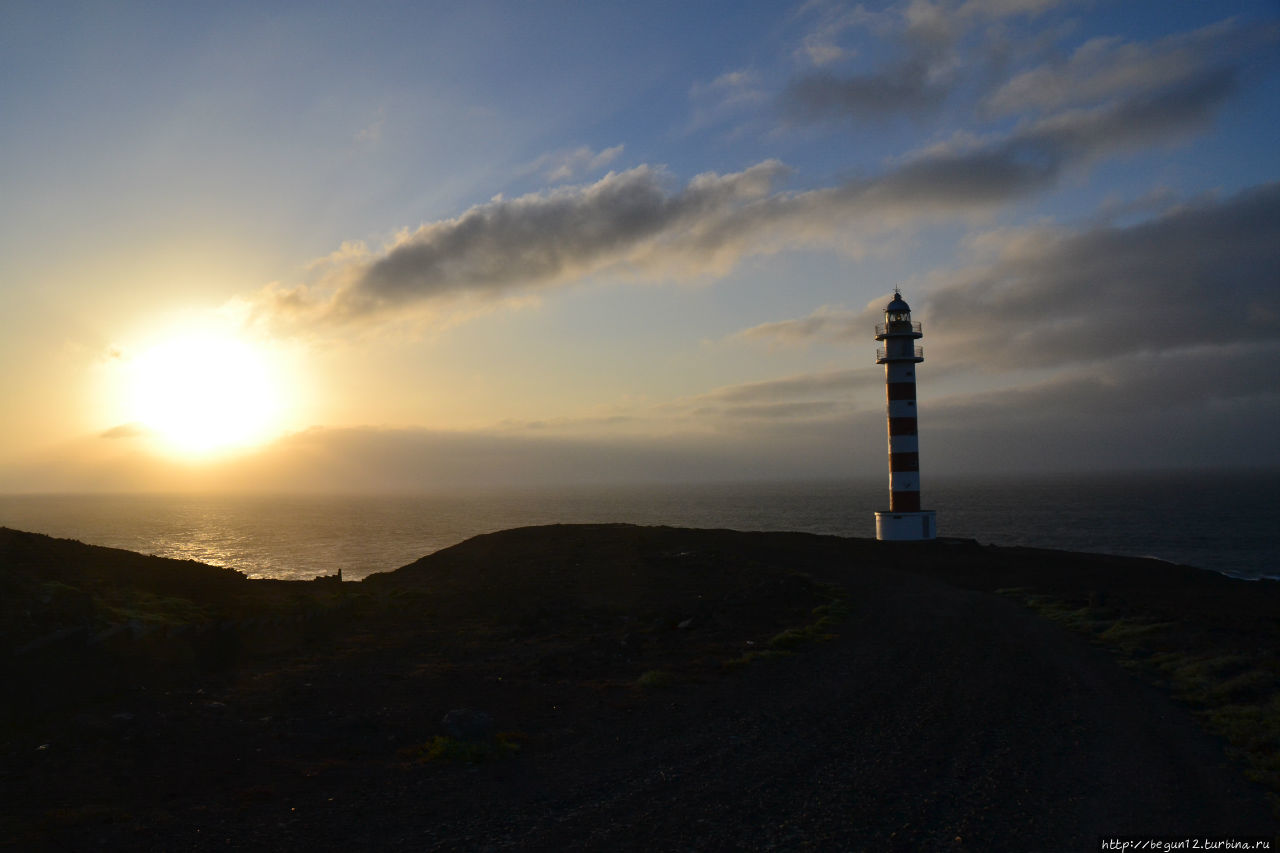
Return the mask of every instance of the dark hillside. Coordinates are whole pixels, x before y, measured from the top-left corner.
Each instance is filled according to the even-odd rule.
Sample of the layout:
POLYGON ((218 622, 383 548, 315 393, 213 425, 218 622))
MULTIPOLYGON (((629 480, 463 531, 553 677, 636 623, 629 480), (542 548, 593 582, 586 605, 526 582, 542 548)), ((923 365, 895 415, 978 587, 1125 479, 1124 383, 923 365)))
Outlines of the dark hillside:
POLYGON ((1278 584, 1245 582, 1160 562, 951 542, 905 545, 797 534, 590 525, 525 528, 478 537, 359 583, 251 581, 232 571, 0 530, 5 702, 0 758, 0 840, 15 849, 372 849, 743 850, 1095 849, 1100 834, 1229 835, 1270 832, 1276 823, 1259 782, 1279 792, 1280 721, 1278 584))

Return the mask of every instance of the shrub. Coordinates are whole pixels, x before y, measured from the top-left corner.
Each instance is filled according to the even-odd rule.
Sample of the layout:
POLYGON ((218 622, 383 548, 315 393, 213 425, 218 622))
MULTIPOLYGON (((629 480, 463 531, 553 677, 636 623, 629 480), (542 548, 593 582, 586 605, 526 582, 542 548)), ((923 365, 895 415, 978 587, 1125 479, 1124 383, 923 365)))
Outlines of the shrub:
POLYGON ((670 672, 665 670, 649 670, 640 675, 636 682, 639 687, 646 688, 660 688, 672 686, 676 681, 676 677, 670 672))

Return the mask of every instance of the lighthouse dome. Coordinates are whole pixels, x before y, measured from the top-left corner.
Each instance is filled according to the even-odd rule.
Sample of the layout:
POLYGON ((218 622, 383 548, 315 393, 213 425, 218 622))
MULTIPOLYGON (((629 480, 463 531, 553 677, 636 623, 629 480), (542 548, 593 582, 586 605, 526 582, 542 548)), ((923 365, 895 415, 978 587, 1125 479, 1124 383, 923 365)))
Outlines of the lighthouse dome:
POLYGON ((910 313, 910 307, 896 290, 894 298, 886 307, 884 311, 888 314, 910 313))

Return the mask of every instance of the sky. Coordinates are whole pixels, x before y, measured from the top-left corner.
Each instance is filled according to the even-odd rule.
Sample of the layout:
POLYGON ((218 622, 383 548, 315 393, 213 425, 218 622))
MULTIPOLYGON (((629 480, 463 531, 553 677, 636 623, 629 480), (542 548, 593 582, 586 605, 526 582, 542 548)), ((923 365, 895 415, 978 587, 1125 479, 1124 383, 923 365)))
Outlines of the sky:
POLYGON ((396 491, 518 484, 885 477, 887 470, 883 379, 872 328, 897 287, 924 325, 925 361, 918 372, 922 482, 939 475, 1280 466, 1280 3, 1154 0, 960 0, 650 3, 17 3, 0 8, 0 491, 270 490, 396 491))

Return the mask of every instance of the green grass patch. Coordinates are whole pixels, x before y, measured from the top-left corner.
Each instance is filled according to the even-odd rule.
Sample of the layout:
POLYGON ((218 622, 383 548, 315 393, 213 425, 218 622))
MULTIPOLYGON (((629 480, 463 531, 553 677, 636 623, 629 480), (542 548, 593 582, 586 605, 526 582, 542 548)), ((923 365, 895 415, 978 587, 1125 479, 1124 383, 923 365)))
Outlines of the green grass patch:
POLYGON ((674 685, 677 681, 676 676, 668 670, 654 669, 642 673, 636 680, 636 685, 642 688, 651 689, 668 687, 674 685))
POLYGON ((828 584, 815 584, 827 596, 827 600, 813 608, 811 612, 812 620, 804 624, 787 628, 776 634, 763 644, 763 648, 753 649, 736 658, 723 662, 726 668, 738 668, 756 661, 774 659, 789 656, 810 645, 831 640, 837 636, 835 629, 851 615, 852 609, 847 599, 847 593, 839 587, 828 584))
POLYGON ((482 740, 465 740, 438 734, 427 742, 401 749, 399 753, 402 758, 417 763, 444 761, 478 763, 511 757, 519 753, 528 737, 521 732, 503 732, 482 740))
POLYGON ((172 626, 194 624, 208 621, 211 617, 209 609, 184 598, 158 595, 143 591, 129 590, 114 601, 106 602, 103 609, 109 620, 115 622, 136 620, 145 624, 172 626))
MULTIPOLYGON (((1132 652, 1158 644, 1178 627, 1172 622, 1152 622, 1139 619, 1120 618, 1115 620, 1108 626, 1097 633, 1097 637, 1105 643, 1119 648, 1127 652, 1132 652)), ((1090 608, 1084 608, 1087 612, 1090 608)))
POLYGON ((786 629, 777 634, 768 641, 767 646, 769 650, 790 652, 815 643, 828 641, 837 637, 833 630, 852 613, 842 590, 828 586, 823 587, 832 597, 825 603, 817 606, 811 612, 815 619, 807 624, 786 629))
POLYGON ((792 656, 793 652, 774 649, 762 649, 749 651, 738 657, 724 662, 724 666, 731 669, 745 666, 757 661, 778 659, 792 656))

